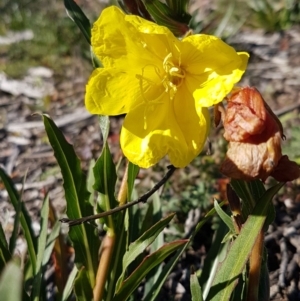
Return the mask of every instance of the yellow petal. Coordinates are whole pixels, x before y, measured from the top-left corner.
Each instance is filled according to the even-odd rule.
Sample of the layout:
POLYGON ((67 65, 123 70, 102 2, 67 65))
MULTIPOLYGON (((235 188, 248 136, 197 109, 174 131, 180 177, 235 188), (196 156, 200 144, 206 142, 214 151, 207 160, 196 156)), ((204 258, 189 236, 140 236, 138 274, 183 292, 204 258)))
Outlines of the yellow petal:
POLYGON ((184 136, 185 142, 188 148, 191 157, 196 157, 200 153, 203 148, 209 131, 210 125, 210 117, 209 112, 207 108, 197 108, 193 97, 188 91, 185 85, 182 85, 178 91, 174 100, 174 107, 175 117, 179 127, 184 136))
POLYGON ((86 107, 91 114, 108 115, 120 115, 128 112, 137 106, 149 102, 160 102, 160 97, 164 94, 165 89, 161 82, 161 80, 153 67, 151 66, 143 69, 142 76, 138 77, 137 75, 130 73, 126 73, 115 68, 99 68, 94 70, 90 78, 86 87, 85 102, 86 107))
POLYGON ((238 53, 231 47, 216 37, 205 35, 193 35, 183 39, 181 49, 182 65, 186 72, 186 83, 189 90, 193 95, 199 107, 209 107, 223 100, 226 95, 232 90, 234 84, 238 82, 245 71, 249 55, 246 53, 238 53))
POLYGON ((239 64, 237 60, 232 62, 228 65, 223 67, 218 70, 217 69, 212 72, 211 73, 206 83, 204 83, 204 86, 194 91, 193 95, 199 106, 209 107, 222 101, 226 95, 230 93, 235 84, 240 81, 241 78, 245 71, 245 70, 249 56, 247 53, 238 53, 240 60, 239 64))
POLYGON ((184 134, 180 128, 175 118, 173 109, 169 102, 167 101, 160 104, 149 106, 139 106, 127 114, 122 128, 120 140, 121 140, 121 146, 125 156, 133 163, 143 168, 147 168, 157 163, 160 159, 166 155, 168 155, 172 164, 177 167, 183 167, 190 163, 195 156, 195 149, 190 150, 185 140, 184 134))
POLYGON ((136 70, 140 71, 140 68, 149 65, 161 66, 162 61, 166 55, 173 51, 179 42, 167 28, 133 15, 126 15, 118 8, 113 5, 103 10, 99 18, 94 24, 92 30, 92 47, 94 52, 100 59, 104 67, 115 67, 126 70, 136 70))
POLYGON ((117 115, 127 113, 131 108, 136 106, 140 99, 140 89, 139 82, 133 75, 129 75, 123 72, 121 72, 115 69, 105 69, 99 68, 94 70, 90 78, 86 87, 85 102, 87 110, 93 114, 106 115, 117 115))

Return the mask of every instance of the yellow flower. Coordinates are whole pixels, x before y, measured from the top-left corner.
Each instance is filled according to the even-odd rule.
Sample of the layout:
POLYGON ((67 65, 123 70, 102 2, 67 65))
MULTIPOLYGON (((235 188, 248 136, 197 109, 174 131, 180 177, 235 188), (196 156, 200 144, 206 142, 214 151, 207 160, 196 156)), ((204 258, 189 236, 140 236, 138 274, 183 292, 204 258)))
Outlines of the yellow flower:
POLYGON ((202 34, 192 35, 179 40, 168 29, 133 15, 125 15, 119 8, 112 6, 102 11, 101 15, 92 27, 92 47, 94 52, 101 61, 104 67, 94 70, 87 84, 85 102, 87 108, 92 114, 109 115, 127 114, 121 131, 120 142, 124 155, 133 163, 143 168, 147 168, 155 164, 167 154, 171 163, 176 167, 183 167, 189 164, 201 151, 207 137, 210 126, 210 119, 208 107, 222 101, 240 79, 245 70, 248 58, 248 53, 238 53, 231 47, 216 37, 202 34))

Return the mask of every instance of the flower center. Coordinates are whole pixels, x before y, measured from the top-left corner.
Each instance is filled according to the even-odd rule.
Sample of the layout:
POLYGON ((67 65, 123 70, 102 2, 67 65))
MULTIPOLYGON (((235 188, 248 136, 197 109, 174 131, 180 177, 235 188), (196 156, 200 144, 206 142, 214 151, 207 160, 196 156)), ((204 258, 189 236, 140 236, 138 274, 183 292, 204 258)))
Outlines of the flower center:
POLYGON ((180 58, 178 64, 175 64, 172 59, 172 53, 169 53, 163 61, 163 71, 156 66, 151 64, 147 65, 142 68, 142 74, 136 74, 136 77, 139 81, 141 95, 143 100, 145 104, 144 119, 144 129, 147 129, 147 116, 150 110, 153 110, 153 105, 162 104, 164 100, 163 98, 166 92, 168 94, 171 100, 173 100, 176 94, 178 88, 182 84, 185 77, 185 70, 180 66, 181 62, 180 58), (145 76, 146 68, 154 68, 154 71, 159 80, 157 81, 150 77, 145 76), (147 93, 149 95, 157 95, 156 97, 152 98, 147 97, 147 93))
POLYGON ((178 86, 179 88, 182 83, 185 76, 185 71, 181 66, 180 67, 181 63, 179 60, 178 65, 174 64, 173 60, 172 59, 172 53, 169 53, 165 58, 163 62, 163 68, 166 73, 166 75, 163 81, 163 84, 166 90, 166 92, 170 92, 170 95, 172 99, 176 93, 178 86))

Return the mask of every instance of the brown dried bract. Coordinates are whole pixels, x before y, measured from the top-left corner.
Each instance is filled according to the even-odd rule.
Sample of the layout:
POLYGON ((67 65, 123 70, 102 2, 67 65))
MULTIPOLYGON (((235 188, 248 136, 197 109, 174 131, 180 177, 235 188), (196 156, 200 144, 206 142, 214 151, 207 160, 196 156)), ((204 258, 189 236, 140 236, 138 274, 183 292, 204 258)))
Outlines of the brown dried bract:
POLYGON ((296 163, 289 160, 287 156, 282 157, 281 148, 281 139, 284 138, 282 125, 279 120, 262 98, 261 94, 254 87, 245 87, 234 92, 228 100, 228 105, 226 110, 222 117, 225 129, 224 138, 229 141, 229 146, 225 160, 221 166, 221 172, 230 178, 247 180, 258 179, 265 181, 270 174, 276 179, 283 182, 292 180, 300 176, 300 170, 296 163), (291 174, 290 170, 294 171, 291 174))

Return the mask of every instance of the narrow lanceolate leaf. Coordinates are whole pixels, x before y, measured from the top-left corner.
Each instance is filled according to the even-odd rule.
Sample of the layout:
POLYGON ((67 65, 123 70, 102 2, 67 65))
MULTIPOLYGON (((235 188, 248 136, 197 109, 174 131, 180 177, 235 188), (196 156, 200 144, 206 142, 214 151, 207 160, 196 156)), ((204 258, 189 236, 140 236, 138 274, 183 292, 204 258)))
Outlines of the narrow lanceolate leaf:
POLYGON ((8 263, 3 272, 0 279, 0 292, 1 300, 14 301, 21 301, 22 299, 22 291, 23 283, 22 279, 23 277, 21 268, 15 263, 13 262, 9 262, 11 263, 8 263))
POLYGON ((202 296, 202 292, 198 279, 197 275, 194 273, 195 274, 191 274, 190 281, 190 290, 191 288, 192 301, 201 301, 203 300, 202 296))
POLYGON ((264 224, 268 212, 269 204, 274 196, 283 185, 284 184, 280 183, 267 190, 258 201, 253 211, 242 228, 239 235, 232 245, 225 260, 222 262, 214 280, 210 291, 207 300, 216 301, 225 301, 229 300, 240 274, 244 268, 254 244, 258 234, 261 230, 264 224))
MULTIPOLYGON (((43 260, 42 264, 44 265, 48 263, 52 254, 56 239, 59 237, 61 225, 60 221, 57 220, 52 228, 50 233, 47 239, 45 251, 43 256, 43 260)), ((62 268, 61 266, 60 268, 62 268)))
POLYGON ((76 300, 83 301, 89 301, 93 300, 93 292, 85 288, 89 286, 89 281, 88 277, 87 272, 84 268, 81 268, 78 272, 76 278, 74 282, 74 291, 76 296, 76 300))
POLYGON ((46 248, 47 234, 48 226, 49 204, 49 197, 47 196, 44 201, 41 211, 40 234, 39 232, 38 243, 37 261, 36 270, 34 276, 32 295, 31 296, 33 301, 39 301, 42 294, 41 294, 42 272, 43 264, 42 266, 44 254, 46 248))
POLYGON ((189 0, 166 0, 166 2, 168 6, 175 14, 179 16, 183 16, 183 15, 187 14, 187 11, 189 0))
MULTIPOLYGON (((153 220, 152 224, 159 221, 162 217, 162 210, 161 212, 162 207, 161 200, 157 191, 152 197, 152 201, 149 205, 149 207, 145 216, 146 217, 149 211, 153 211, 153 216, 148 218, 150 219, 148 220, 153 220), (150 204, 153 205, 151 210, 149 210, 150 206, 150 204)), ((147 279, 144 288, 144 294, 143 299, 144 301, 144 297, 148 295, 148 294, 159 278, 162 272, 163 267, 162 263, 154 268, 153 269, 147 276, 147 279)), ((162 230, 157 237, 153 242, 150 247, 149 250, 150 253, 154 252, 163 246, 164 242, 164 234, 162 230)), ((147 229, 150 227, 146 228, 147 229)), ((141 232, 142 233, 145 231, 141 232)))
POLYGON ((14 224, 12 234, 9 241, 9 249, 11 253, 13 253, 16 245, 17 240, 19 235, 20 217, 22 209, 22 204, 21 200, 22 200, 23 191, 25 183, 26 175, 25 175, 22 182, 22 189, 20 193, 18 194, 19 196, 18 198, 19 200, 17 208, 15 209, 15 213, 14 224))
POLYGON ((145 257, 143 261, 123 283, 113 299, 113 301, 119 301, 126 300, 140 284, 143 279, 153 268, 161 263, 161 262, 175 251, 179 249, 190 240, 179 240, 165 245, 161 248, 155 252, 145 257))
POLYGON ((148 292, 143 299, 143 301, 155 301, 161 290, 167 278, 184 252, 188 246, 191 240, 187 240, 187 242, 179 248, 175 254, 168 262, 163 268, 156 281, 148 292))
POLYGON ((241 198, 243 201, 242 209, 243 211, 243 219, 245 220, 250 213, 255 205, 255 200, 252 194, 248 184, 246 181, 231 179, 231 180, 230 184, 240 199, 241 198))
POLYGON ((6 264, 11 258, 11 254, 9 250, 5 235, 4 231, 3 230, 1 222, 0 225, 0 275, 2 271, 6 264))
MULTIPOLYGON (((75 153, 74 149, 66 140, 62 133, 51 119, 47 115, 43 115, 43 120, 49 141, 54 151, 54 154, 60 167, 64 183, 64 187, 67 206, 67 216, 71 219, 75 219, 94 214, 93 213, 93 209, 89 201, 89 194, 86 187, 86 178, 80 167, 80 162, 75 153)), ((86 224, 82 224, 78 226, 70 228, 69 235, 73 243, 75 251, 75 262, 79 267, 84 266, 90 282, 90 291, 94 285, 95 273, 97 267, 99 243, 98 239, 90 225, 86 224)))
POLYGON ((109 133, 110 125, 110 121, 108 116, 103 115, 99 115, 99 124, 103 139, 103 145, 105 145, 106 144, 109 133))
POLYGON ((93 170, 94 174, 95 182, 93 186, 94 189, 102 194, 107 198, 109 202, 109 207, 106 203, 102 205, 105 207, 101 209, 105 211, 115 207, 119 204, 118 203, 115 198, 115 186, 117 178, 116 169, 112 159, 110 151, 107 142, 102 151, 101 155, 96 162, 93 170))
POLYGON ((214 204, 214 206, 217 213, 222 220, 227 226, 229 228, 230 232, 235 233, 235 230, 234 225, 232 220, 222 209, 219 205, 217 201, 215 199, 214 204))
POLYGON ((76 268, 75 264, 70 274, 69 275, 66 285, 65 285, 61 301, 65 301, 69 300, 69 298, 72 293, 74 285, 74 282, 78 272, 77 266, 76 268))
POLYGON ((185 244, 180 247, 175 254, 168 262, 164 267, 157 280, 154 284, 152 288, 148 293, 143 300, 144 301, 155 301, 168 276, 171 272, 175 266, 179 259, 190 243, 194 237, 200 230, 205 223, 215 214, 215 209, 213 208, 197 225, 195 230, 191 236, 189 240, 187 240, 185 244))
MULTIPOLYGON (((255 204, 265 192, 266 190, 261 180, 256 180, 248 182, 247 182, 239 180, 231 180, 231 185, 237 194, 243 201, 243 206, 242 211, 244 219, 248 218, 247 217, 252 211, 255 205, 255 204)), ((273 205, 270 201, 267 217, 265 224, 265 228, 268 229, 267 228, 273 221, 275 217, 275 210, 273 205)))
POLYGON ((89 44, 91 44, 91 26, 89 20, 85 15, 81 9, 76 3, 74 0, 64 0, 64 4, 68 14, 70 18, 74 21, 81 31, 89 44))
POLYGON ((166 226, 172 219, 175 215, 175 213, 173 213, 158 222, 145 232, 134 242, 129 246, 128 251, 124 254, 123 259, 122 275, 120 276, 119 280, 123 281, 123 278, 126 272, 127 267, 141 254, 146 250, 146 249, 155 239, 163 230, 166 226))
MULTIPOLYGON (((37 240, 33 232, 31 225, 31 220, 26 208, 23 202, 21 204, 20 222, 26 241, 28 247, 28 251, 33 271, 35 272, 36 268, 36 252, 37 240)), ((12 181, 2 168, 0 168, 0 176, 8 193, 11 202, 16 212, 18 211, 19 206, 19 202, 20 202, 18 193, 14 186, 12 181)))
POLYGON ((204 301, 208 294, 211 285, 217 271, 218 265, 221 262, 225 259, 229 246, 229 240, 222 244, 222 242, 228 231, 224 224, 222 220, 215 220, 215 225, 216 229, 212 243, 207 253, 201 270, 201 274, 199 278, 199 282, 203 291, 203 295, 204 301))
POLYGON ((139 172, 139 168, 138 166, 133 164, 134 163, 129 162, 128 165, 128 171, 127 188, 127 197, 128 201, 130 201, 132 192, 134 187, 135 180, 139 172))
POLYGON ((146 249, 169 223, 173 218, 175 215, 175 213, 172 213, 165 218, 161 220, 154 225, 148 230, 141 235, 138 239, 129 246, 128 250, 125 254, 123 258, 123 268, 126 269, 129 265, 131 263, 135 260, 136 257, 143 253, 146 249))
MULTIPOLYGON (((266 190, 263 183, 261 181, 257 180, 256 181, 252 181, 248 183, 252 196, 253 194, 254 199, 259 200, 261 196, 265 193, 266 190)), ((274 206, 272 202, 270 202, 269 205, 267 216, 264 226, 264 229, 267 230, 269 225, 274 221, 275 217, 275 210, 274 206)))
POLYGON ((143 2, 153 18, 154 18, 156 22, 160 25, 166 26, 168 28, 177 36, 181 36, 186 33, 189 29, 188 24, 191 17, 191 16, 187 14, 181 15, 176 15, 176 12, 172 11, 170 7, 163 3, 158 0, 143 0, 143 2))

